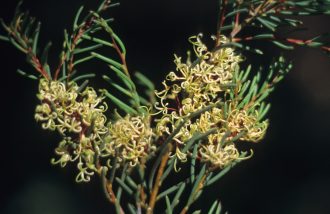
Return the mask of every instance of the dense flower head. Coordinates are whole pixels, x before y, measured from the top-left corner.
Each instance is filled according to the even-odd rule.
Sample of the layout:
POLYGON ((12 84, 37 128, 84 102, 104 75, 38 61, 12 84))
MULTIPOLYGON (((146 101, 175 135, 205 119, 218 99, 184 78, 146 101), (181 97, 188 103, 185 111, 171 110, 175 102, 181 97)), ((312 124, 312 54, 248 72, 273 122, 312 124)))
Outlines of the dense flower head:
MULTIPOLYGON (((201 40, 201 35, 190 37, 190 42, 192 43, 197 59, 192 63, 189 58, 185 64, 180 57, 175 56, 176 72, 171 71, 163 82, 164 90, 155 92, 160 101, 154 107, 162 113, 162 117, 157 122, 155 131, 157 136, 170 135, 176 128, 182 119, 189 117, 189 115, 210 105, 214 105, 211 110, 201 113, 197 118, 187 120, 173 139, 176 145, 174 156, 182 161, 185 161, 189 152, 182 152, 182 149, 188 140, 192 138, 195 134, 204 133, 213 128, 217 130, 208 136, 206 142, 202 142, 199 147, 199 156, 201 160, 221 168, 240 158, 240 153, 232 140, 237 140, 257 142, 263 138, 268 123, 258 121, 258 112, 249 112, 242 108, 237 108, 237 102, 227 98, 226 99, 230 85, 239 84, 235 82, 235 72, 239 71, 239 64, 242 60, 241 56, 236 54, 234 49, 230 47, 224 47, 212 52, 208 51, 207 47, 201 40), (223 109, 226 103, 228 109, 223 109), (224 105, 216 105, 220 103, 224 105)), ((220 40, 221 45, 227 43, 228 39, 223 36, 220 40)))
POLYGON ((229 129, 232 133, 237 133, 246 132, 243 136, 242 134, 241 140, 243 140, 253 142, 257 142, 261 140, 264 136, 266 130, 268 126, 268 122, 267 121, 259 122, 257 120, 257 113, 259 112, 255 112, 255 114, 249 114, 244 110, 238 110, 234 109, 236 110, 231 111, 228 117, 227 121, 227 125, 229 129))
POLYGON ((213 165, 217 166, 221 168, 225 167, 233 161, 238 160, 240 155, 239 152, 233 143, 230 144, 225 146, 223 146, 219 144, 213 144, 201 145, 203 146, 199 149, 202 159, 202 161, 207 161, 211 163, 213 165))
POLYGON ((153 133, 150 124, 149 118, 146 116, 134 116, 126 115, 126 116, 117 120, 113 123, 109 123, 108 127, 109 131, 108 135, 104 138, 105 145, 105 149, 106 153, 116 157, 119 164, 126 162, 131 166, 135 166, 137 164, 150 153, 156 149, 152 144, 152 137, 153 133))
POLYGON ((58 81, 49 81, 45 79, 41 79, 39 83, 39 93, 36 95, 42 104, 37 105, 35 112, 35 119, 40 122, 43 128, 58 132, 63 136, 63 140, 59 144, 54 152, 61 157, 57 160, 51 160, 55 164, 59 164, 64 167, 68 162, 78 161, 77 165, 80 172, 77 177, 77 181, 88 181, 96 169, 94 159, 96 150, 101 144, 102 140, 102 136, 108 132, 106 125, 106 117, 104 113, 107 109, 106 103, 102 102, 103 97, 98 95, 92 87, 86 87, 81 93, 78 85, 74 82, 70 82, 66 85, 65 83, 58 81))
POLYGON ((77 161, 77 166, 79 172, 76 178, 77 182, 84 181, 89 181, 91 176, 96 172, 99 172, 101 166, 99 161, 101 158, 106 159, 116 158, 117 166, 111 166, 109 161, 107 162, 109 167, 116 167, 121 166, 127 162, 132 168, 156 149, 152 144, 153 131, 150 125, 150 116, 144 115, 127 115, 107 124, 107 119, 104 113, 107 109, 107 105, 103 101, 104 97, 97 95, 96 91, 91 87, 81 88, 74 82, 65 83, 58 81, 49 81, 45 79, 41 79, 39 83, 39 92, 37 96, 42 103, 36 107, 35 114, 35 119, 40 122, 43 128, 46 129, 59 132, 63 138, 54 152, 60 157, 56 160, 52 158, 52 163, 59 164, 63 167, 69 162, 77 161))
POLYGON ((106 118, 103 113, 107 110, 107 105, 101 102, 103 98, 97 96, 95 90, 88 86, 83 92, 79 93, 77 84, 71 81, 67 87, 63 82, 55 81, 49 81, 45 79, 41 79, 39 85, 39 92, 37 96, 42 103, 36 107, 35 119, 41 122, 44 129, 57 130, 62 134, 75 133, 79 133, 93 124, 93 128, 96 135, 93 137, 98 137, 98 135, 107 131, 104 125, 106 121, 106 118))

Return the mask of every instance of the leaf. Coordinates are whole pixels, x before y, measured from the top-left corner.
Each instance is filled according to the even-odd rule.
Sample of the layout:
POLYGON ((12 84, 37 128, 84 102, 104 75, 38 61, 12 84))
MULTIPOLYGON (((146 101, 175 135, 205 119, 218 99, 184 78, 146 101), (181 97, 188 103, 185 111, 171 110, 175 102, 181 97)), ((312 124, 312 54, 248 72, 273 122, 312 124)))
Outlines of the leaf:
POLYGON ((115 179, 118 184, 126 191, 128 195, 133 195, 133 191, 125 184, 125 182, 117 177, 115 179))
POLYGON ((113 32, 112 35, 116 42, 118 42, 119 45, 121 49, 123 55, 125 56, 126 54, 126 48, 124 44, 118 36, 113 32))
POLYGON ((167 167, 163 174, 161 178, 161 181, 162 183, 173 169, 174 168, 175 160, 173 157, 169 162, 168 161, 167 167))
POLYGON ((131 214, 136 214, 137 212, 135 207, 133 207, 135 206, 130 203, 128 203, 128 209, 131 214))
POLYGON ((119 46, 121 50, 121 52, 125 57, 126 53, 126 49, 124 44, 121 40, 107 23, 103 18, 98 17, 98 20, 95 20, 95 22, 101 25, 110 35, 119 46))
POLYGON ((154 178, 156 173, 156 171, 164 155, 169 152, 169 147, 167 143, 163 143, 163 145, 159 148, 161 148, 160 152, 155 162, 152 166, 149 177, 148 182, 148 187, 150 191, 152 190, 154 178))
POLYGON ((267 104, 265 108, 264 107, 263 111, 260 111, 258 117, 258 121, 262 120, 269 110, 271 106, 271 104, 267 104))
POLYGON ((78 21, 82 11, 83 11, 84 7, 85 6, 81 6, 78 10, 74 19, 73 30, 74 32, 78 27, 78 21))
POLYGON ((44 65, 43 66, 47 73, 49 78, 52 79, 52 78, 49 65, 47 63, 44 65))
POLYGON ((186 153, 195 142, 200 140, 204 139, 211 134, 213 134, 219 129, 217 128, 213 128, 211 129, 210 129, 204 133, 198 133, 198 132, 191 137, 188 141, 185 142, 185 146, 182 150, 183 153, 186 153))
POLYGON ((236 47, 240 49, 254 53, 261 55, 264 53, 259 49, 254 48, 250 47, 250 46, 235 42, 231 42, 229 43, 228 43, 224 45, 220 46, 223 47, 227 47, 225 46, 229 47, 231 46, 236 47))
POLYGON ((225 143, 227 138, 231 135, 231 131, 229 130, 228 129, 222 137, 220 143, 221 145, 225 145, 223 144, 225 143))
MULTIPOLYGON (((114 178, 117 170, 117 167, 111 167, 110 169, 110 173, 109 182, 113 183, 114 178)), ((118 159, 115 157, 114 156, 111 160, 111 166, 117 166, 118 159)))
POLYGON ((104 44, 97 44, 95 45, 79 49, 75 49, 73 53, 75 54, 79 54, 87 52, 98 49, 104 46, 102 45, 104 44))
POLYGON ((136 106, 134 107, 139 107, 140 105, 140 98, 136 92, 134 89, 134 91, 128 90, 117 84, 112 81, 108 76, 104 75, 101 77, 106 80, 108 82, 115 88, 122 93, 132 99, 129 101, 131 102, 136 106))
POLYGON ((188 199, 188 201, 186 207, 190 207, 190 206, 194 200, 195 195, 196 197, 197 192, 196 192, 199 187, 200 183, 202 179, 205 174, 206 168, 206 164, 203 164, 203 166, 198 175, 193 186, 191 193, 188 199))
POLYGON ((135 74, 134 74, 137 79, 138 79, 140 84, 146 86, 150 91, 154 91, 155 87, 152 81, 144 75, 143 74, 139 72, 135 72, 135 74))
POLYGON ((273 39, 274 38, 274 34, 270 34, 269 33, 265 34, 260 34, 253 36, 253 39, 273 39))
POLYGON ((21 32, 22 36, 23 36, 27 38, 31 37, 30 36, 30 33, 33 31, 36 19, 33 17, 29 17, 28 13, 27 15, 26 13, 24 16, 23 25, 22 23, 18 23, 21 27, 21 32), (22 32, 23 30, 24 28, 24 32, 22 32))
POLYGON ((113 82, 110 77, 106 76, 107 75, 102 75, 102 78, 105 80, 114 87, 122 93, 131 98, 133 98, 133 96, 131 92, 131 91, 128 90, 113 82))
POLYGON ((208 181, 206 182, 205 186, 209 186, 211 185, 221 178, 230 171, 230 169, 234 167, 238 162, 239 164, 239 161, 235 161, 237 162, 234 162, 223 169, 216 175, 208 181))
POLYGON ((8 42, 9 41, 10 41, 8 37, 6 36, 4 36, 0 35, 0 40, 8 42))
POLYGON ((135 92, 135 85, 131 79, 125 74, 120 70, 113 66, 109 66, 117 75, 126 86, 127 88, 133 92, 134 90, 135 92))
POLYGON ((213 213, 215 210, 217 206, 218 202, 217 200, 215 201, 214 201, 208 212, 208 214, 213 214, 213 213))
POLYGON ((129 185, 130 185, 135 191, 138 187, 134 180, 128 175, 127 174, 126 180, 129 185))
MULTIPOLYGON (((266 92, 265 90, 255 102, 257 104, 262 102, 265 98, 269 96, 270 92, 268 89, 266 92)), ((261 90, 262 92, 262 89, 261 90)))
POLYGON ((136 115, 137 113, 137 111, 120 100, 108 92, 109 91, 103 90, 104 91, 106 96, 115 104, 121 109, 127 113, 132 115, 136 115))
POLYGON ((91 55, 94 56, 99 59, 107 63, 108 64, 113 66, 117 68, 118 69, 122 69, 122 64, 121 64, 118 62, 110 58, 104 56, 100 54, 93 52, 91 52, 91 55))
MULTIPOLYGON (((123 213, 121 211, 120 200, 121 200, 122 188, 123 187, 119 186, 117 191, 116 194, 116 199, 114 205, 115 205, 116 213, 121 214, 119 213, 123 213)), ((124 180, 126 175, 127 165, 128 164, 125 164, 122 170, 122 173, 120 177, 120 180, 124 180)), ((116 168, 115 166, 114 168, 116 168)))
POLYGON ((19 69, 17 69, 17 72, 21 75, 30 79, 34 80, 38 80, 39 78, 33 75, 29 74, 28 74, 25 72, 19 69))
POLYGON ((26 49, 24 48, 11 37, 10 36, 9 40, 12 44, 13 46, 14 44, 14 48, 15 47, 19 50, 24 53, 27 53, 26 49))
POLYGON ((85 80, 79 87, 77 90, 77 93, 81 93, 87 86, 89 82, 89 80, 85 80))
POLYGON ((143 97, 140 96, 139 99, 141 104, 145 106, 151 106, 152 104, 147 100, 143 97))
POLYGON ((92 55, 90 56, 88 56, 75 61, 74 64, 73 62, 74 67, 80 64, 88 61, 96 57, 92 55))
POLYGON ((182 183, 183 182, 181 182, 177 184, 173 186, 172 186, 164 191, 162 192, 158 195, 156 200, 158 201, 159 200, 166 196, 167 196, 172 193, 178 190, 180 187, 182 183))
POLYGON ((172 210, 169 197, 167 195, 166 198, 166 206, 167 210, 166 208, 166 214, 172 214, 172 210))
MULTIPOLYGON (((122 187, 120 186, 119 185, 116 195, 117 199, 116 201, 120 207, 120 203, 122 191, 122 187)), ((120 180, 125 180, 125 178, 127 174, 127 170, 128 164, 125 164, 122 170, 121 177, 120 175, 120 180)))
POLYGON ((229 143, 234 142, 239 139, 245 135, 246 135, 246 131, 240 131, 236 136, 232 138, 228 141, 225 143, 229 143))
POLYGON ((190 182, 193 183, 195 179, 195 169, 197 154, 198 148, 198 144, 195 144, 194 147, 191 159, 190 172, 190 182))
POLYGON ((276 29, 277 25, 274 23, 266 19, 259 17, 255 18, 265 27, 274 32, 276 29))
POLYGON ((183 182, 180 186, 180 187, 175 196, 173 200, 172 201, 171 206, 171 210, 175 210, 174 209, 179 202, 179 200, 186 186, 185 182, 184 184, 183 182))
POLYGON ((48 55, 51 45, 52 47, 52 42, 49 41, 44 48, 42 53, 41 56, 40 60, 42 65, 45 65, 47 63, 48 59, 48 55))
POLYGON ((37 47, 40 31, 41 25, 40 21, 37 25, 37 28, 36 28, 34 33, 33 40, 32 52, 36 55, 37 53, 37 47))
POLYGON ((103 0, 101 4, 99 6, 97 10, 98 13, 102 11, 107 3, 109 1, 107 0, 103 0))
POLYGON ((95 74, 93 73, 88 73, 90 74, 86 74, 78 76, 73 79, 72 80, 72 81, 77 82, 79 80, 91 78, 95 77, 95 74))
POLYGON ((233 29, 235 25, 233 24, 228 24, 230 25, 226 25, 221 27, 221 31, 229 30, 233 29))
POLYGON ((69 35, 66 29, 64 31, 64 41, 65 47, 69 48, 68 49, 68 52, 70 52, 71 46, 71 40, 69 39, 69 35))
POLYGON ((220 214, 221 212, 222 207, 220 202, 219 201, 215 214, 220 214))
POLYGON ((94 37, 87 35, 82 35, 82 38, 88 40, 92 41, 99 44, 111 47, 113 47, 113 44, 104 40, 103 40, 99 38, 94 37))
POLYGON ((246 8, 240 8, 242 9, 238 9, 228 13, 227 14, 225 17, 226 18, 228 18, 237 14, 242 13, 240 14, 244 13, 248 13, 250 11, 246 8))
POLYGON ((295 48, 291 45, 287 45, 282 43, 278 41, 274 41, 276 40, 272 41, 272 43, 281 48, 287 50, 292 50, 295 48))

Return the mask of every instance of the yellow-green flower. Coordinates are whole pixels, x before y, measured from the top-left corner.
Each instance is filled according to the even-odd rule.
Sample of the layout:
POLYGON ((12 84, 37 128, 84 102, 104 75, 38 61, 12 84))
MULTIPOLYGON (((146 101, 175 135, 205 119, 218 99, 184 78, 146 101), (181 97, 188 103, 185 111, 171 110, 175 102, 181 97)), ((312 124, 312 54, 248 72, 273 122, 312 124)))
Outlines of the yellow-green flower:
MULTIPOLYGON (((189 38, 192 44, 197 58, 193 63, 188 59, 186 63, 182 62, 182 58, 175 55, 176 72, 170 72, 163 83, 164 87, 163 91, 156 91, 156 95, 159 99, 155 106, 161 116, 160 118, 156 119, 156 135, 160 137, 165 135, 169 135, 175 130, 182 119, 199 110, 224 100, 231 107, 225 111, 222 107, 215 107, 201 114, 192 120, 187 120, 177 133, 173 138, 175 146, 175 153, 173 156, 182 161, 186 161, 189 150, 186 154, 182 150, 188 140, 192 138, 195 134, 208 132, 211 129, 216 128, 215 132, 207 136, 207 139, 200 144, 199 155, 202 161, 207 161, 216 166, 222 168, 238 158, 240 153, 231 139, 240 134, 239 140, 257 142, 263 138, 268 123, 265 121, 261 122, 257 120, 258 117, 257 112, 249 113, 241 109, 237 109, 237 105, 232 105, 238 102, 228 99, 229 85, 236 85, 239 92, 240 84, 235 81, 235 72, 239 70, 239 64, 242 60, 241 56, 236 54, 234 49, 229 47, 220 48, 212 52, 208 51, 207 47, 201 40, 201 35, 189 38)), ((227 38, 223 36, 220 39, 220 45, 230 42, 227 38)))
POLYGON ((77 177, 77 181, 89 181, 91 175, 97 170, 94 161, 94 156, 99 152, 103 137, 108 131, 106 124, 106 117, 104 113, 107 109, 107 105, 102 103, 103 97, 98 95, 93 88, 89 87, 85 88, 81 93, 78 91, 79 87, 75 82, 69 82, 67 85, 59 81, 49 81, 45 79, 41 79, 39 83, 39 92, 37 96, 42 103, 36 107, 35 115, 35 119, 41 122, 43 129, 56 130, 65 138, 59 144, 55 152, 60 158, 56 161, 52 159, 52 163, 64 166, 69 162, 78 161, 77 165, 80 172, 77 177))
POLYGON ((128 115, 123 118, 119 119, 113 123, 109 123, 108 130, 109 128, 109 134, 104 138, 106 148, 105 152, 110 155, 115 156, 120 163, 128 163, 132 166, 135 166, 142 159, 148 156, 155 148, 152 144, 152 137, 153 133, 150 127, 149 117, 145 116, 132 116, 128 115))

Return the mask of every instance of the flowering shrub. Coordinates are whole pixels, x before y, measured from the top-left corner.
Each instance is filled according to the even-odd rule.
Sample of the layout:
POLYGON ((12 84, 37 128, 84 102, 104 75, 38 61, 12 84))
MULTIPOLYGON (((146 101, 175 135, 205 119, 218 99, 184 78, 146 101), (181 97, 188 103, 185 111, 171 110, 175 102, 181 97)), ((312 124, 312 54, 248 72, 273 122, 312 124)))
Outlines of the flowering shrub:
MULTIPOLYGON (((94 174, 100 176, 107 199, 114 205, 116 213, 159 213, 163 208, 166 213, 179 212, 183 214, 191 211, 192 205, 201 195, 203 190, 216 182, 238 163, 253 156, 253 147, 249 152, 241 149, 240 145, 249 142, 258 143, 264 138, 269 122, 266 115, 271 105, 265 100, 293 66, 282 56, 276 56, 268 68, 260 68, 257 72, 246 58, 246 51, 261 55, 263 51, 249 45, 249 41, 260 40, 269 41, 281 49, 290 50, 297 46, 307 46, 317 48, 329 53, 330 49, 324 39, 328 35, 323 35, 307 40, 279 37, 277 32, 284 26, 296 30, 302 22, 294 18, 287 18, 287 15, 302 15, 329 14, 330 1, 274 1, 270 0, 256 1, 220 1, 220 11, 218 25, 215 35, 211 36, 214 40, 214 47, 208 47, 203 40, 202 34, 190 37, 188 41, 192 44, 193 54, 189 53, 186 59, 175 55, 176 71, 169 72, 162 83, 162 87, 156 90, 153 82, 140 72, 130 73, 126 60, 126 46, 110 26, 112 19, 103 18, 106 10, 119 4, 106 0, 100 4, 97 10, 89 12, 82 19, 83 7, 79 9, 75 18, 72 32, 65 31, 65 36, 58 66, 54 68, 50 67, 47 61, 49 44, 39 53, 38 38, 41 25, 34 26, 34 19, 21 12, 19 5, 12 21, 8 24, 1 22, 7 35, 0 35, 0 39, 9 42, 26 55, 29 63, 36 69, 37 75, 19 71, 22 75, 34 80, 38 80, 39 88, 37 95, 40 102, 35 108, 35 118, 43 129, 57 132, 62 138, 55 150, 58 159, 52 159, 52 163, 64 167, 70 162, 76 163, 78 171, 76 182, 89 182, 94 174), (102 78, 110 84, 110 88, 97 90, 89 85, 89 80, 97 75, 93 73, 79 74, 79 66, 90 63, 92 58, 108 65, 112 72, 110 77, 103 73, 102 78), (188 175, 179 176, 178 182, 169 185, 165 182, 168 177, 180 174, 183 167, 189 169, 188 175), (115 54, 108 57, 98 51, 104 47, 113 50, 115 54), (126 207, 120 200, 125 197, 126 207), (135 83, 139 83, 144 91, 137 87, 135 83), (106 39, 104 33, 109 34, 106 39)), ((201 208, 204 212, 221 214, 221 203, 215 200, 209 209, 201 208)), ((193 213, 201 213, 200 209, 193 213)))

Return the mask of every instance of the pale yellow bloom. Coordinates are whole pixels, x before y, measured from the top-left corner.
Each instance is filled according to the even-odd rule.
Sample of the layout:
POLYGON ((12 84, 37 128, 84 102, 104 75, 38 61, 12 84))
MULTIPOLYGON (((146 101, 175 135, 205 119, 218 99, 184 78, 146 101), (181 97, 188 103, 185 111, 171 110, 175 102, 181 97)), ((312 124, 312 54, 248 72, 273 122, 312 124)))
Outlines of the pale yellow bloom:
POLYGON ((98 96, 94 89, 90 87, 85 88, 80 94, 78 91, 79 87, 76 83, 71 82, 67 85, 58 81, 49 81, 45 79, 41 79, 39 83, 39 92, 37 96, 42 103, 36 107, 35 114, 35 119, 41 122, 42 127, 53 131, 56 130, 65 138, 59 144, 54 152, 61 157, 56 161, 53 158, 52 163, 64 166, 69 162, 78 161, 77 166, 80 172, 77 176, 77 181, 89 181, 91 176, 96 169, 94 160, 95 152, 99 152, 102 141, 102 137, 109 131, 106 125, 106 117, 104 113, 107 109, 107 105, 102 103, 103 97, 98 96), (75 136, 75 140, 71 140, 71 136, 75 136))
POLYGON ((201 155, 202 161, 206 161, 212 163, 212 165, 216 166, 220 168, 223 168, 234 161, 239 159, 239 152, 236 148, 234 144, 230 144, 223 147, 218 144, 219 145, 209 144, 205 146, 203 145, 199 150, 201 155))
MULTIPOLYGON (((239 91, 240 85, 235 82, 235 73, 239 68, 239 64, 242 60, 241 56, 236 54, 234 49, 230 47, 224 47, 212 52, 208 51, 207 46, 201 41, 201 35, 190 37, 189 41, 193 44, 193 48, 197 58, 193 63, 189 59, 185 64, 180 57, 175 55, 176 72, 170 72, 163 83, 164 89, 156 94, 160 101, 154 107, 163 115, 156 122, 156 136, 170 135, 177 127, 184 117, 188 117, 192 113, 223 100, 226 95, 229 92, 228 85, 236 85, 239 91)), ((200 145, 199 151, 202 161, 206 161, 221 168, 238 159, 240 154, 233 142, 230 142, 236 135, 243 132, 239 140, 256 142, 263 138, 267 126, 267 122, 257 122, 258 112, 251 113, 238 109, 228 100, 227 102, 230 106, 229 112, 224 113, 224 109, 216 107, 208 111, 201 114, 192 120, 187 120, 177 133, 173 138, 176 147, 174 157, 182 161, 186 161, 189 151, 183 153, 182 150, 188 140, 192 138, 195 134, 208 132, 210 129, 217 128, 215 132, 207 136, 206 142, 203 141, 200 145)), ((220 39, 220 44, 225 44, 230 41, 223 35, 220 39)))
POLYGON ((249 114, 244 110, 240 110, 234 109, 233 111, 229 113, 229 116, 227 120, 227 124, 231 132, 234 133, 247 132, 239 139, 247 141, 256 142, 257 142, 263 138, 265 133, 268 126, 268 122, 266 121, 258 122, 257 119, 257 113, 255 114, 249 114))
POLYGON ((119 119, 113 123, 109 123, 109 134, 104 138, 105 146, 105 153, 116 157, 121 164, 125 162, 130 164, 130 166, 134 166, 140 162, 140 160, 148 156, 149 153, 155 150, 155 148, 152 144, 152 137, 153 133, 150 124, 148 116, 132 116, 128 115, 123 118, 119 119))

